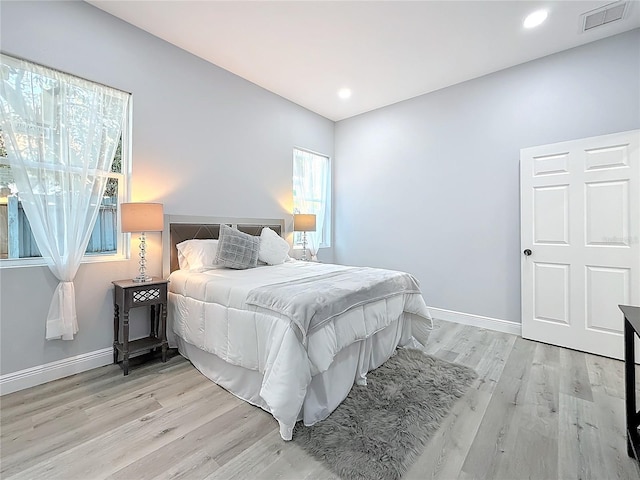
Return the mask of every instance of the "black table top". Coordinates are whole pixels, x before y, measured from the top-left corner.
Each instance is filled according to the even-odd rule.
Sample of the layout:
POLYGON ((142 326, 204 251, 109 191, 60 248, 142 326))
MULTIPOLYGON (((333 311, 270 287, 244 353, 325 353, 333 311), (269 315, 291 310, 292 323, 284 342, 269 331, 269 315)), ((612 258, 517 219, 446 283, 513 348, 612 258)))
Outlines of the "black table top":
POLYGON ((625 317, 629 322, 637 334, 640 335, 640 307, 624 305, 619 305, 619 307, 623 313, 625 317))

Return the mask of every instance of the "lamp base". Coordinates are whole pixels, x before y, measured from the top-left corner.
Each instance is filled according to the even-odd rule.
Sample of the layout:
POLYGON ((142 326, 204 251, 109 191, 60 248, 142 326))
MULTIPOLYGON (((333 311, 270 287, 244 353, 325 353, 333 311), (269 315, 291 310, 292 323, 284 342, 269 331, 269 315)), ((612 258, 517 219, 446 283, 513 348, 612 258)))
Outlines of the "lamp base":
POLYGON ((307 251, 307 240, 306 231, 304 231, 303 234, 303 254, 301 260, 303 261, 308 261, 306 253, 307 251))
POLYGON ((148 282, 152 280, 152 277, 148 276, 143 276, 139 275, 131 280, 136 283, 143 283, 148 282))
POLYGON ((151 281, 153 277, 151 277, 146 274, 146 236, 145 232, 141 232, 140 237, 140 242, 139 246, 140 250, 139 255, 139 275, 131 280, 136 283, 142 283, 151 281))

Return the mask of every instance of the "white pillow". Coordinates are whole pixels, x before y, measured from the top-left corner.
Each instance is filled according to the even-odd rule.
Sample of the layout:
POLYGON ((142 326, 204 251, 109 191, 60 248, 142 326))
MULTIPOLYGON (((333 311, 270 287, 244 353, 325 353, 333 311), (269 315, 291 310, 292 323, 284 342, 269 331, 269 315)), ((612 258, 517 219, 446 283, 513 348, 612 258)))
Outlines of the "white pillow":
POLYGON ((218 243, 218 239, 194 239, 184 241, 176 245, 178 253, 178 262, 181 270, 201 271, 219 267, 216 263, 216 258, 218 243))
POLYGON ((267 227, 262 229, 260 237, 260 244, 258 257, 260 261, 264 262, 270 265, 275 265, 284 263, 289 258, 288 253, 290 249, 289 244, 274 231, 267 227))

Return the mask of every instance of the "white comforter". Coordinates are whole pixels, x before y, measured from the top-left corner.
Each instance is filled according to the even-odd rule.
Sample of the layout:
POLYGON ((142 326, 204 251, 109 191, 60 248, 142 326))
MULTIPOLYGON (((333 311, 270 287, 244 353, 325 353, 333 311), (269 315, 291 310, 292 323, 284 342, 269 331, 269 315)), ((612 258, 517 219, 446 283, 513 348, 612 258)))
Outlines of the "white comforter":
POLYGON ((199 273, 176 271, 170 275, 169 314, 175 334, 198 348, 216 355, 229 363, 262 373, 264 378, 260 394, 279 423, 282 439, 289 440, 312 376, 328 369, 337 353, 350 344, 369 337, 387 326, 405 312, 412 314, 412 336, 423 345, 433 324, 421 294, 400 294, 355 307, 336 317, 308 336, 306 348, 301 341, 300 332, 287 317, 246 303, 247 293, 257 287, 334 272, 347 268, 339 265, 292 261, 281 265, 260 267, 246 270, 214 269, 199 273))

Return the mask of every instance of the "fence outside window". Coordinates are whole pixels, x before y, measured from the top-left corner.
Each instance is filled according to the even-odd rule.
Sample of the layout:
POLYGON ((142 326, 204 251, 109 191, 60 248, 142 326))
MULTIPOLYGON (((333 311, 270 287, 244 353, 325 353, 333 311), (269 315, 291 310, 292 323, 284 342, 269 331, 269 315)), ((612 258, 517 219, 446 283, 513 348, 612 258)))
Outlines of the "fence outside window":
MULTIPOLYGON (((32 235, 30 225, 17 195, 11 195, 0 200, 0 259, 28 258, 41 257, 40 252, 32 235)), ((85 255, 117 253, 118 244, 117 215, 117 198, 109 197, 103 197, 96 221, 85 255)))

